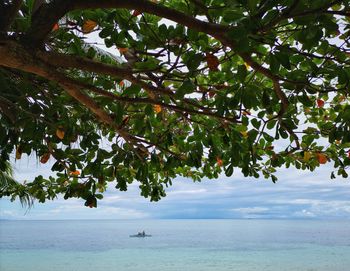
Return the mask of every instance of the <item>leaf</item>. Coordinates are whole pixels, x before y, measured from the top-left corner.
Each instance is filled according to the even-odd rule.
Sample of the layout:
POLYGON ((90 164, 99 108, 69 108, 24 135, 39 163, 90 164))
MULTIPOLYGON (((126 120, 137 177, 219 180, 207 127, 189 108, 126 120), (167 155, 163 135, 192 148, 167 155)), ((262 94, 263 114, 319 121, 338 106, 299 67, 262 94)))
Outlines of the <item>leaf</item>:
POLYGON ((244 138, 248 138, 248 132, 246 131, 242 131, 240 132, 241 134, 244 138))
POLYGON ((78 170, 74 170, 76 171, 71 171, 69 174, 72 176, 79 176, 80 175, 80 171, 78 170))
POLYGON ((219 167, 222 167, 223 165, 223 160, 219 157, 216 158, 217 162, 217 166, 219 167))
POLYGON ((234 171, 234 167, 231 163, 225 170, 225 175, 228 177, 232 176, 232 175, 234 171))
POLYGON ((244 82, 247 75, 247 69, 245 65, 239 65, 237 71, 237 77, 239 81, 243 83, 244 82))
POLYGON ((311 152, 305 151, 304 152, 303 159, 306 163, 307 162, 310 160, 311 156, 311 152))
POLYGON ((317 159, 320 164, 326 164, 328 160, 327 156, 325 154, 321 153, 317 153, 316 155, 317 159))
POLYGON ((270 68, 272 72, 272 73, 277 74, 279 71, 280 67, 280 63, 277 57, 273 54, 271 54, 270 57, 270 68))
POLYGON ((52 29, 52 31, 56 31, 60 28, 58 23, 55 23, 52 29))
POLYGON ((322 99, 317 99, 316 102, 317 102, 317 106, 320 108, 323 108, 325 103, 322 99))
POLYGON ((132 14, 133 17, 137 17, 139 15, 143 13, 137 10, 134 10, 132 14))
POLYGON ((136 95, 140 93, 141 89, 141 87, 137 85, 133 84, 131 86, 126 88, 126 89, 123 90, 123 94, 130 95, 136 95))
POLYGON ((162 111, 162 107, 159 105, 154 105, 153 108, 154 106, 154 110, 157 114, 161 112, 162 111))
POLYGON ((119 52, 122 54, 123 54, 127 53, 129 49, 127 48, 118 48, 119 52))
POLYGON ((16 149, 16 155, 15 155, 17 160, 21 159, 22 154, 22 150, 21 146, 18 146, 16 149))
POLYGON ((56 131, 56 135, 59 139, 63 140, 65 135, 65 133, 63 129, 62 128, 58 128, 56 131))
POLYGON ((219 60, 218 59, 215 55, 210 53, 206 53, 206 58, 205 56, 207 63, 208 67, 210 71, 217 71, 219 70, 218 67, 220 64, 219 60))
POLYGON ((290 57, 287 53, 281 52, 276 52, 275 55, 277 59, 282 65, 282 66, 288 70, 292 69, 291 68, 290 61, 289 57, 290 57))
POLYGON ((42 164, 48 163, 46 162, 48 161, 50 157, 50 153, 45 153, 45 154, 41 156, 40 161, 42 164))
POLYGON ((82 26, 82 32, 85 34, 91 33, 95 28, 97 25, 98 24, 94 21, 89 19, 85 21, 84 22, 82 26))
POLYGON ((183 83, 177 90, 175 94, 176 97, 181 99, 182 98, 183 98, 185 94, 191 93, 195 88, 195 86, 192 82, 192 81, 186 79, 183 83))

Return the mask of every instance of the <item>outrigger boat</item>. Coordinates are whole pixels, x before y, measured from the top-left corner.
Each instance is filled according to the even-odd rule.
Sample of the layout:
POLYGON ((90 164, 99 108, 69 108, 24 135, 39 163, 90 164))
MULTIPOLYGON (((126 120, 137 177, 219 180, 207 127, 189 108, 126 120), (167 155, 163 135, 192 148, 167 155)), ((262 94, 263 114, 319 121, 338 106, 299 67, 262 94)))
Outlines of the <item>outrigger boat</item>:
POLYGON ((144 230, 143 232, 138 232, 138 234, 132 235, 129 236, 131 237, 151 237, 152 235, 145 234, 144 230))

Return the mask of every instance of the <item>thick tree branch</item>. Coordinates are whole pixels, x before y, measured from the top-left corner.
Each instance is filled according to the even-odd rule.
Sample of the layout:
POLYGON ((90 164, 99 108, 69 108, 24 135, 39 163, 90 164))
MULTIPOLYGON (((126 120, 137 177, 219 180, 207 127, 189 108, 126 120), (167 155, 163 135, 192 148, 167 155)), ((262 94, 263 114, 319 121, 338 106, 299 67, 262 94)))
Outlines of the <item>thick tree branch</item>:
POLYGON ((108 75, 125 79, 132 76, 133 71, 128 68, 121 68, 114 65, 97 62, 88 58, 52 52, 38 51, 36 54, 40 59, 47 63, 58 67, 69 68, 74 68, 95 73, 100 74, 108 75))
MULTIPOLYGON (((116 128, 116 126, 112 118, 91 98, 81 91, 81 86, 75 84, 75 81, 57 72, 51 67, 36 59, 21 46, 14 42, 8 41, 0 44, 0 56, 1 58, 0 65, 7 67, 16 69, 38 75, 52 81, 56 82, 71 96, 79 102, 84 105, 97 116, 99 120, 116 128)), ((127 134, 122 131, 118 131, 122 136, 127 138, 127 134)))
POLYGON ((32 21, 33 21, 31 28, 27 32, 25 39, 31 41, 34 47, 39 46, 45 39, 50 32, 55 23, 67 13, 70 11, 82 9, 111 8, 118 8, 135 9, 141 12, 149 13, 160 17, 168 19, 183 25, 201 32, 207 33, 214 36, 219 33, 226 31, 229 27, 216 24, 205 22, 178 11, 150 1, 144 0, 76 0, 72 1, 64 0, 55 0, 47 4, 42 5, 35 15, 32 21))

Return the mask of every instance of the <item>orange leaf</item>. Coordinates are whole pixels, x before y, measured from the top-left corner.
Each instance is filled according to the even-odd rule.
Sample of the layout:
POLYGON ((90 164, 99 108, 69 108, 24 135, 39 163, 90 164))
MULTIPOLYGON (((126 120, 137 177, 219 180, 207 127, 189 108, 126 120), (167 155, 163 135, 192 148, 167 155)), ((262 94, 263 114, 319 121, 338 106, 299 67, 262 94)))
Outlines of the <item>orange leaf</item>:
POLYGON ((40 158, 40 162, 43 164, 47 163, 47 161, 48 161, 50 157, 50 153, 46 153, 40 158))
POLYGON ((93 31, 94 29, 97 25, 97 23, 95 21, 91 20, 86 20, 83 24, 82 28, 82 32, 85 34, 87 34, 93 31))
POLYGON ((57 23, 53 26, 52 31, 55 31, 59 29, 59 24, 57 23))
POLYGON ((223 160, 219 157, 216 158, 217 162, 217 165, 220 167, 224 166, 223 165, 223 160))
POLYGON ((320 109, 321 108, 324 106, 325 102, 321 99, 317 99, 316 103, 317 101, 317 105, 320 109))
POLYGON ((75 171, 70 172, 70 175, 75 176, 79 176, 80 175, 80 171, 79 170, 75 170, 75 171))
POLYGON ((127 51, 128 53, 128 48, 118 48, 119 52, 122 54, 126 53, 127 51))
POLYGON ((61 128, 58 128, 56 131, 56 135, 59 139, 63 140, 63 139, 65 135, 64 129, 63 131, 61 128))
POLYGON ((210 71, 218 71, 218 67, 220 63, 219 62, 218 58, 214 55, 209 53, 206 53, 206 59, 208 67, 210 71))
POLYGON ((162 107, 159 105, 154 105, 154 110, 157 114, 161 112, 162 111, 162 107))
POLYGON ((326 164, 328 160, 326 155, 321 153, 318 153, 316 154, 318 162, 321 164, 326 164))

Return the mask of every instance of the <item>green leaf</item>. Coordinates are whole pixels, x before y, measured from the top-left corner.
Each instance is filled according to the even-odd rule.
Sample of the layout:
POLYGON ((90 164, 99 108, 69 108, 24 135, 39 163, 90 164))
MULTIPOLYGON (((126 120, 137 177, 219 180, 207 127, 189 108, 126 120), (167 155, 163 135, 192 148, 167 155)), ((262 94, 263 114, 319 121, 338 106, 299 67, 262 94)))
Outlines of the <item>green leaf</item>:
POLYGON ((183 98, 185 94, 190 93, 194 90, 195 86, 190 80, 185 80, 181 86, 177 89, 176 94, 175 94, 177 98, 183 98))

